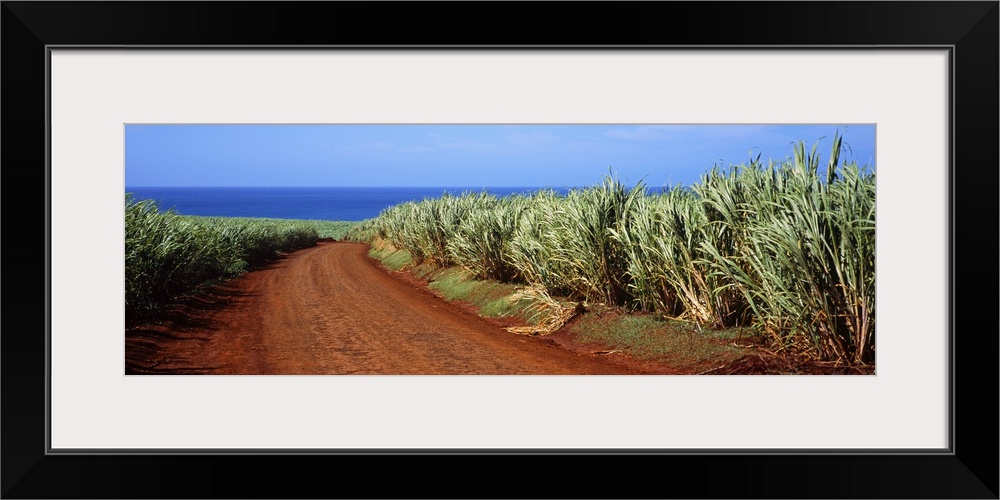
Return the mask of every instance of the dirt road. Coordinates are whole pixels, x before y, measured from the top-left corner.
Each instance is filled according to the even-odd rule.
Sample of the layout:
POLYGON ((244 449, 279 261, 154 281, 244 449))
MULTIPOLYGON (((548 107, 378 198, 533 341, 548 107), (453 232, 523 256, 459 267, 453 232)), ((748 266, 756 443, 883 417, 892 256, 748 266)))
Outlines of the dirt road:
POLYGON ((637 365, 617 362, 606 356, 568 351, 549 338, 514 335, 493 323, 432 295, 427 288, 379 266, 367 256, 367 245, 341 242, 327 242, 294 253, 270 265, 185 300, 158 323, 128 330, 125 339, 125 373, 224 374, 620 374, 648 372, 637 365))

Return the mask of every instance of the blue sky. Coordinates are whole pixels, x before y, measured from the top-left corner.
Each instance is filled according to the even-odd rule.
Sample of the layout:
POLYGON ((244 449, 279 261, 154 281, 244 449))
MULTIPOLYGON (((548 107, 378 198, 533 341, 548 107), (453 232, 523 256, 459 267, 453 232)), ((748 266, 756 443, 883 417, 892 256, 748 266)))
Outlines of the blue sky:
POLYGON ((643 181, 650 188, 694 183, 715 164, 726 166, 745 163, 751 155, 782 160, 792 155, 792 143, 802 139, 810 149, 817 141, 825 163, 835 132, 840 131, 849 147, 841 158, 875 168, 875 125, 632 125, 125 125, 125 187, 180 186, 317 186, 570 187, 597 184, 610 168, 628 185, 643 181))

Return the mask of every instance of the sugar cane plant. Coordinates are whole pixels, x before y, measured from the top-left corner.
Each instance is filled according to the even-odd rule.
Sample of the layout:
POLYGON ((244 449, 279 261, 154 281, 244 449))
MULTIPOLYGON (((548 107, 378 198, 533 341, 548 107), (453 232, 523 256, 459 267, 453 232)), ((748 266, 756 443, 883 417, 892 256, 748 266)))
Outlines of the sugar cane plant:
POLYGON ((740 166, 710 169, 695 185, 652 192, 640 183, 629 189, 609 173, 599 185, 558 194, 551 190, 499 198, 478 192, 400 204, 354 227, 346 237, 359 241, 383 240, 408 251, 419 261, 464 266, 480 277, 515 283, 578 301, 601 302, 626 309, 650 312, 716 327, 747 326, 772 339, 779 349, 797 347, 810 351, 818 358, 845 363, 874 362, 875 302, 875 176, 865 168, 839 162, 841 138, 837 135, 824 172, 815 147, 807 154, 804 142, 797 143, 788 161, 762 163, 759 156, 740 166))
POLYGON ((270 220, 191 217, 179 215, 172 211, 160 211, 153 200, 137 200, 128 193, 125 200, 125 303, 126 321, 130 322, 157 311, 177 295, 188 292, 205 283, 222 278, 235 276, 249 268, 278 258, 277 252, 303 248, 315 244, 318 236, 314 225, 270 220))

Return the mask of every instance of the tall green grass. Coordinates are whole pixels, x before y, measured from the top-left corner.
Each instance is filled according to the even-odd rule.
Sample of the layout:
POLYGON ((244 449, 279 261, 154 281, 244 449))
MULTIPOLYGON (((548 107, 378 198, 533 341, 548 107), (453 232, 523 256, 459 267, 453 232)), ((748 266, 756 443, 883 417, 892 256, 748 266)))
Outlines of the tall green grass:
POLYGON ((706 262, 724 282, 724 286, 741 293, 760 328, 783 340, 791 340, 800 333, 824 359, 856 363, 874 360, 875 283, 874 270, 875 246, 875 175, 864 172, 854 163, 837 168, 841 140, 837 136, 825 174, 821 174, 819 156, 814 148, 808 155, 802 143, 795 148, 793 160, 780 165, 771 164, 764 169, 757 163, 726 173, 715 170, 704 176, 698 190, 710 215, 710 226, 728 234, 732 244, 727 251, 708 245, 706 262))
POLYGON ((709 170, 695 185, 652 192, 640 183, 630 188, 610 174, 598 185, 571 191, 563 197, 549 190, 500 198, 478 192, 400 204, 354 227, 345 238, 370 242, 379 238, 409 252, 418 262, 463 266, 481 278, 527 285, 570 298, 659 314, 719 328, 748 325, 775 341, 779 348, 794 347, 810 350, 819 358, 847 363, 871 363, 874 359, 875 305, 874 255, 875 247, 875 176, 864 167, 839 162, 841 139, 837 136, 824 173, 815 147, 807 154, 804 143, 796 145, 789 160, 765 165, 758 158, 742 165, 709 170))
POLYGON ((221 224, 249 226, 260 225, 269 225, 277 227, 293 227, 303 230, 314 229, 319 239, 329 238, 335 240, 342 240, 348 231, 358 223, 351 221, 339 221, 304 219, 289 219, 242 217, 220 217, 184 215, 183 218, 195 221, 201 221, 217 225, 221 224))
POLYGON ((160 211, 152 200, 137 200, 130 194, 126 194, 125 207, 125 298, 126 320, 133 321, 156 311, 173 298, 209 281, 237 275, 250 267, 260 265, 275 259, 280 251, 288 251, 314 245, 318 237, 315 225, 275 220, 212 218, 181 216, 172 211, 160 211))

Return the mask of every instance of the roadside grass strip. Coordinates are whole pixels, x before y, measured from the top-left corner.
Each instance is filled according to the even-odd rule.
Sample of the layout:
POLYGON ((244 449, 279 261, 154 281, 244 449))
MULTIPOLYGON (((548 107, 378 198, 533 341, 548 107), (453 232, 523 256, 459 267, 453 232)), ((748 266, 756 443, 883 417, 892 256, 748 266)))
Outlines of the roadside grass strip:
POLYGON ((736 359, 746 352, 737 342, 741 334, 740 329, 715 330, 699 329, 697 325, 646 315, 590 314, 584 316, 569 329, 579 343, 607 346, 616 351, 625 352, 638 359, 656 360, 678 366, 690 366, 708 363, 723 365, 736 359))

